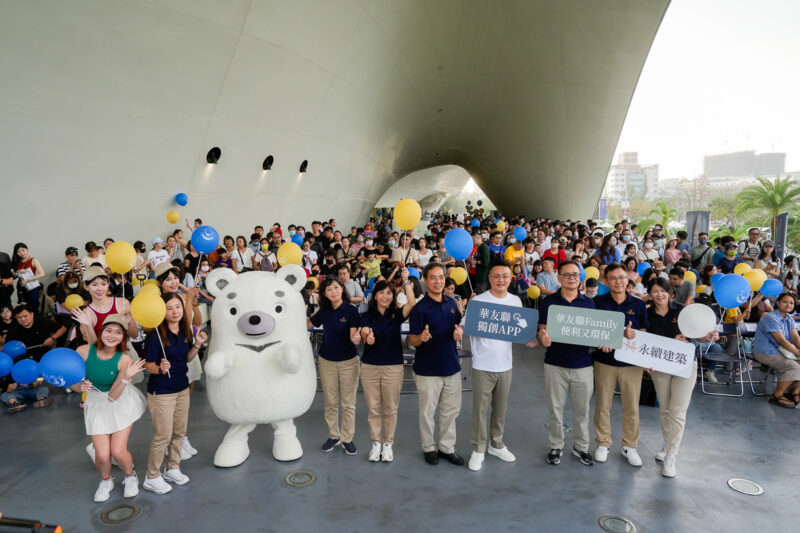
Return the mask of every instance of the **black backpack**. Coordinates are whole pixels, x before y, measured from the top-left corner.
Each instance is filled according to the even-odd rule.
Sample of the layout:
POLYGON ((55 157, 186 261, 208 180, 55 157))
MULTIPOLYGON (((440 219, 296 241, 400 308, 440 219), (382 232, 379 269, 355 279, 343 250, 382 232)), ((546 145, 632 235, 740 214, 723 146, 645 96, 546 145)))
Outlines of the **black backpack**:
POLYGON ((505 262, 500 252, 495 252, 490 249, 490 268, 496 265, 504 265, 505 262))

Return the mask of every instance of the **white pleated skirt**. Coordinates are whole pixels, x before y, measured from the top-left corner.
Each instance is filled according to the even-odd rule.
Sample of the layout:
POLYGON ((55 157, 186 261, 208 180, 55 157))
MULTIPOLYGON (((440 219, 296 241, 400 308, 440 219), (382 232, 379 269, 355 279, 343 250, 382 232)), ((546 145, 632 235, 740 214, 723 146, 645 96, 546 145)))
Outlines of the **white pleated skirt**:
POLYGON ((147 403, 143 394, 134 385, 128 384, 118 399, 112 402, 108 400, 105 394, 93 389, 88 392, 84 407, 84 418, 87 435, 108 435, 127 428, 140 418, 147 408, 147 403))
POLYGON ((202 367, 199 356, 196 355, 192 361, 188 362, 187 377, 190 384, 196 381, 199 381, 202 375, 202 367))

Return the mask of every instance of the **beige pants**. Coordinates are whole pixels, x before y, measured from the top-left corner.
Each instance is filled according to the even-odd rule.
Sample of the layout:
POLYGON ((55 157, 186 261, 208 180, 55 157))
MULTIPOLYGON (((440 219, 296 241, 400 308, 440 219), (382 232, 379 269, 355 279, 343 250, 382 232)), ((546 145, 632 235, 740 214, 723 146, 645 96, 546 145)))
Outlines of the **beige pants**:
POLYGON ((665 447, 667 453, 677 455, 685 428, 686 415, 696 381, 697 367, 697 362, 695 359, 692 372, 689 377, 685 378, 655 371, 651 374, 657 394, 660 411, 659 415, 665 447))
POLYGON ((549 448, 554 449, 564 449, 563 413, 568 394, 571 398, 573 409, 573 445, 576 450, 584 452, 588 451, 589 445, 589 423, 590 401, 593 390, 593 370, 591 366, 575 369, 562 367, 548 364, 544 364, 544 375, 549 414, 547 425, 549 436, 549 448))
POLYGON ((427 452, 438 450, 434 434, 435 425, 434 416, 438 406, 439 413, 439 436, 438 449, 444 453, 454 453, 456 438, 456 418, 460 412, 462 397, 461 375, 459 371, 455 374, 447 377, 414 375, 418 392, 419 406, 419 423, 422 451, 427 452))
POLYGON ((188 422, 188 412, 190 404, 190 392, 188 388, 178 393, 157 395, 148 393, 147 399, 154 430, 154 435, 149 449, 147 471, 147 478, 153 479, 161 475, 161 466, 165 455, 164 451, 168 446, 167 469, 179 469, 181 458, 181 452, 188 422))
POLYGON ((508 397, 512 375, 512 370, 501 372, 491 372, 473 369, 471 378, 473 391, 471 442, 473 446, 473 452, 486 453, 488 436, 487 431, 487 422, 490 427, 491 444, 493 448, 500 449, 504 447, 503 439, 508 397), (490 421, 488 414, 491 406, 491 414, 490 421))
POLYGON ((361 371, 361 378, 364 396, 368 409, 368 419, 371 442, 393 443, 397 420, 397 415, 403 376, 403 365, 378 365, 362 364, 361 371))
POLYGON ((594 367, 595 389, 595 404, 594 424, 598 446, 610 447, 612 443, 610 416, 615 387, 619 384, 623 409, 622 446, 637 448, 640 433, 639 412, 639 402, 643 369, 636 366, 630 366, 618 367, 595 362, 594 367))
POLYGON ((352 442, 354 435, 355 423, 356 396, 359 374, 359 358, 355 357, 345 361, 337 362, 329 361, 321 357, 318 359, 320 380, 324 396, 324 415, 328 428, 328 437, 345 442, 352 442), (338 410, 340 399, 342 408, 341 431, 339 427, 338 410))

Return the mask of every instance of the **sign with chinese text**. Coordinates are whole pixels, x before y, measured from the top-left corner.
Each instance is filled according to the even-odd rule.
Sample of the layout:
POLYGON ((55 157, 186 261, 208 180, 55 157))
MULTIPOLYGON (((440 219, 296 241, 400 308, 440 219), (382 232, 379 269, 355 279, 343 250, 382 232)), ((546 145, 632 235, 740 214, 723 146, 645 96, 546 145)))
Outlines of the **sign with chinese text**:
POLYGON ((602 345, 617 348, 621 347, 625 323, 624 314, 620 312, 589 309, 557 305, 549 306, 547 321, 547 333, 553 342, 557 342, 595 347, 602 345))
POLYGON ((489 303, 475 300, 469 302, 465 319, 465 334, 480 337, 525 344, 533 340, 536 336, 538 325, 538 311, 533 309, 489 303))
POLYGON ((630 364, 686 378, 691 376, 695 351, 695 346, 690 343, 670 338, 636 330, 634 339, 624 339, 622 348, 615 350, 614 356, 616 360, 630 364))

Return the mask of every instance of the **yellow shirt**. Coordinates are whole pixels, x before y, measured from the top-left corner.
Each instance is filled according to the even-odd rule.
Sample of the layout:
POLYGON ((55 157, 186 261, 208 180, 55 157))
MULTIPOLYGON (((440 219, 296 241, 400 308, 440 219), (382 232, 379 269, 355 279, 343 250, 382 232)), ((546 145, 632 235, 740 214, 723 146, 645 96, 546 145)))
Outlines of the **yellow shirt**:
POLYGON ((524 266, 524 258, 525 254, 524 249, 517 250, 514 246, 508 246, 504 254, 504 259, 506 263, 511 264, 516 261, 524 266))

